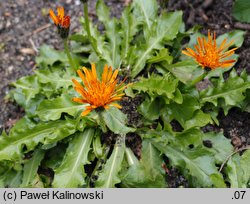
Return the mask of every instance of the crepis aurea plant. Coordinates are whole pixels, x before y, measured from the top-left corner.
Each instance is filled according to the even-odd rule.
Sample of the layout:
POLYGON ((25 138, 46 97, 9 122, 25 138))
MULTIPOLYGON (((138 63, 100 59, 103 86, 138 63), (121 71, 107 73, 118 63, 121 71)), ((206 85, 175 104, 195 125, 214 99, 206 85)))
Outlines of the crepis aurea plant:
POLYGON ((208 37, 198 37, 200 33, 191 33, 198 41, 193 45, 191 40, 187 45, 181 44, 183 37, 190 35, 191 31, 184 32, 181 11, 170 12, 160 11, 156 0, 134 0, 122 13, 120 18, 111 18, 109 9, 102 0, 97 0, 96 11, 99 22, 103 24, 101 33, 93 22, 89 19, 87 1, 83 1, 84 17, 80 19, 83 27, 80 33, 70 34, 70 18, 61 6, 56 14, 51 9, 50 16, 57 29, 66 49, 62 52, 43 45, 36 60, 38 67, 34 75, 21 78, 13 84, 16 88, 8 95, 24 108, 26 115, 11 130, 8 135, 4 131, 0 137, 0 187, 169 187, 167 170, 176 167, 185 179, 184 187, 249 187, 250 176, 247 171, 250 160, 250 152, 244 145, 241 154, 236 152, 229 139, 224 136, 222 132, 203 132, 202 128, 209 124, 219 124, 217 117, 220 109, 226 114, 233 107, 238 107, 243 111, 249 106, 250 77, 243 71, 239 76, 232 67, 237 61, 235 51, 244 41, 244 31, 233 31, 218 37, 208 31, 208 37), (197 90, 195 85, 205 77, 210 81, 210 85, 202 90, 197 90), (231 70, 228 79, 224 79, 223 72, 231 70), (173 122, 178 124, 179 130, 172 126, 173 122), (204 71, 207 67, 211 68, 209 72, 204 71), (231 170, 237 168, 237 173, 231 170), (205 144, 209 141, 210 146, 205 144))

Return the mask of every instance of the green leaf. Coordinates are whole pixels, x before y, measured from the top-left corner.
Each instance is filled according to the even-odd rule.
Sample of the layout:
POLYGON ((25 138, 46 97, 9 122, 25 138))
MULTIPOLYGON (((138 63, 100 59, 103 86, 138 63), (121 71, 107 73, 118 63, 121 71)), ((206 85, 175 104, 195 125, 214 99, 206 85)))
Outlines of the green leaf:
POLYGON ((166 187, 166 185, 163 171, 162 166, 163 161, 160 156, 160 152, 147 140, 143 140, 142 147, 142 158, 140 162, 134 158, 133 152, 131 152, 127 150, 126 153, 128 160, 132 160, 135 162, 128 162, 131 163, 131 164, 129 168, 123 177, 122 182, 126 187, 134 187, 149 188, 153 188, 166 187))
POLYGON ((85 180, 86 174, 84 169, 84 165, 88 163, 88 154, 90 150, 90 146, 95 132, 94 129, 86 129, 84 132, 75 134, 73 140, 71 141, 70 142, 63 160, 60 166, 60 167, 55 170, 55 175, 53 183, 53 187, 59 188, 73 188, 82 186, 85 184, 85 180))
POLYGON ((187 174, 187 172, 183 170, 189 170, 187 177, 189 175, 191 176, 191 180, 194 186, 199 187, 197 186, 204 187, 208 187, 212 186, 212 182, 210 178, 211 175, 215 174, 219 174, 216 166, 215 165, 215 161, 214 157, 202 148, 197 148, 194 150, 190 150, 182 151, 179 147, 170 145, 164 146, 160 144, 153 144, 170 159, 172 165, 173 165, 182 169, 183 173, 187 174))
POLYGON ((200 76, 203 74, 203 70, 197 67, 199 66, 195 61, 191 60, 186 60, 184 61, 178 62, 174 64, 161 64, 164 66, 162 66, 164 70, 168 70, 170 72, 177 78, 182 82, 186 84, 187 82, 191 81, 200 76))
POLYGON ((114 107, 110 107, 109 109, 105 109, 101 114, 105 123, 111 131, 115 133, 116 134, 126 134, 130 132, 134 132, 134 129, 126 126, 127 120, 127 118, 125 114, 124 114, 118 109, 114 107))
POLYGON ((245 94, 246 90, 250 88, 250 83, 248 78, 246 72, 242 72, 240 77, 238 76, 235 70, 232 70, 228 79, 226 80, 225 81, 222 75, 216 82, 215 81, 213 87, 210 87, 201 91, 200 93, 201 101, 203 104, 207 102, 214 104, 214 106, 222 106, 225 110, 223 111, 227 112, 227 110, 233 106, 237 106, 240 107, 240 102, 242 102, 245 98, 245 94), (223 99, 223 101, 219 101, 219 99, 223 99))
POLYGON ((135 82, 131 87, 131 88, 140 92, 144 92, 148 93, 151 98, 155 98, 159 96, 160 96, 164 99, 166 103, 169 103, 170 98, 171 99, 179 103, 183 102, 182 101, 182 95, 181 98, 181 102, 178 97, 176 101, 176 94, 175 94, 177 90, 178 80, 168 74, 161 76, 154 75, 148 78, 141 78, 139 82, 135 82))
POLYGON ((37 71, 36 70, 36 74, 40 83, 43 84, 48 84, 54 89, 53 92, 59 91, 58 90, 58 89, 63 88, 67 89, 70 86, 72 86, 72 78, 79 79, 78 77, 71 75, 67 72, 63 70, 57 69, 56 71, 52 71, 49 69, 42 69, 37 71), (55 90, 57 91, 54 91, 55 90))
POLYGON ((33 76, 28 76, 20 78, 19 80, 13 83, 13 84, 16 88, 21 90, 20 92, 24 95, 26 100, 25 105, 33 98, 39 93, 40 89, 39 83, 38 81, 38 77, 35 75, 31 75, 33 76))
POLYGON ((54 49, 47 45, 44 45, 40 47, 39 51, 39 55, 40 56, 36 57, 36 62, 37 64, 42 66, 46 66, 50 65, 51 66, 56 62, 60 61, 64 63, 69 61, 65 53, 61 51, 58 51, 54 49))
MULTIPOLYGON (((145 45, 140 46, 140 48, 135 55, 139 56, 133 61, 136 62, 132 65, 132 69, 131 76, 133 77, 137 76, 142 70, 144 67, 147 60, 151 57, 152 57, 153 51, 156 49, 161 49, 165 46, 163 46, 163 41, 169 41, 173 40, 176 36, 180 28, 182 20, 182 12, 180 11, 176 11, 176 12, 165 14, 160 17, 157 21, 157 23, 153 25, 150 29, 150 33, 148 37, 147 35, 145 41, 145 45)), ((143 4, 145 5, 144 1, 143 4)))
POLYGON ((16 188, 20 187, 20 185, 22 181, 22 172, 21 170, 17 171, 10 169, 12 170, 9 170, 2 175, 0 175, 0 187, 3 188, 7 188, 5 187, 12 188, 16 188))
POLYGON ((46 150, 46 160, 43 161, 43 166, 47 168, 55 169, 59 167, 60 166, 66 152, 67 146, 68 148, 68 143, 60 142, 55 146, 46 150))
POLYGON ((249 15, 250 11, 250 2, 247 0, 235 0, 235 4, 234 2, 232 13, 233 17, 237 19, 238 21, 250 23, 250 19, 249 15))
POLYGON ((37 110, 37 114, 42 121, 44 121, 55 120, 60 119, 62 113, 66 113, 72 116, 76 116, 77 113, 81 110, 83 110, 86 105, 85 104, 80 105, 77 103, 72 102, 72 98, 68 95, 62 95, 58 97, 50 100, 45 100, 39 105, 37 110))
POLYGON ((195 111, 199 110, 200 109, 200 105, 198 100, 197 98, 187 94, 186 94, 184 95, 183 96, 183 103, 181 104, 171 103, 166 107, 167 113, 167 118, 168 116, 170 121, 172 121, 174 119, 178 121, 182 126, 183 127, 187 126, 186 123, 187 121, 192 119, 194 115, 195 111))
POLYGON ((156 56, 151 57, 147 62, 148 63, 157 63, 166 61, 169 64, 171 64, 173 60, 173 58, 170 54, 169 50, 165 48, 161 49, 156 55, 156 56))
POLYGON ((88 38, 85 36, 81 34, 72 34, 74 35, 70 35, 69 40, 71 40, 76 42, 85 43, 83 44, 88 43, 88 38))
POLYGON ((187 129, 189 129, 195 127, 202 127, 210 123, 211 124, 213 124, 213 121, 210 115, 205 113, 201 110, 197 110, 194 114, 192 118, 190 120, 186 121, 184 127, 182 128, 187 129))
POLYGON ((142 159, 141 161, 144 166, 146 171, 149 176, 151 181, 156 182, 157 182, 158 188, 159 186, 164 187, 165 185, 162 166, 163 161, 161 157, 160 158, 160 153, 152 144, 149 140, 144 140, 142 143, 142 159))
POLYGON ((101 144, 101 139, 100 135, 95 135, 95 138, 93 140, 93 151, 95 155, 97 158, 101 158, 103 156, 104 152, 104 145, 101 144))
POLYGON ((110 157, 107 161, 104 167, 100 172, 98 179, 95 184, 95 187, 102 188, 112 188, 116 186, 114 185, 118 183, 121 181, 118 175, 118 174, 121 169, 121 167, 125 151, 125 135, 121 135, 117 140, 112 153, 110 157))
POLYGON ((214 185, 214 187, 219 188, 227 188, 227 187, 224 180, 223 176, 220 174, 212 174, 211 173, 210 178, 214 185))
POLYGON ((22 119, 21 121, 17 123, 17 128, 13 128, 9 135, 5 137, 0 137, 0 160, 18 160, 23 157, 24 152, 23 148, 24 144, 26 148, 26 152, 33 150, 39 143, 45 144, 51 144, 60 140, 74 133, 76 124, 74 120, 68 120, 70 119, 64 120, 53 121, 46 123, 42 123, 35 125, 30 126, 30 122, 26 119, 22 119))
MULTIPOLYGON (((198 128, 193 128, 179 133, 169 133, 165 131, 152 132, 148 131, 143 137, 147 137, 159 151, 163 153, 168 157, 170 161, 170 165, 176 167, 181 170, 182 174, 190 181, 190 186, 201 187, 210 187, 212 186, 221 187, 225 186, 222 175, 218 171, 217 162, 215 156, 217 152, 216 149, 211 151, 209 150, 213 148, 207 148, 203 146, 203 140, 204 134, 198 128), (215 181, 215 178, 220 179, 215 181)), ((221 156, 218 158, 221 159, 221 156)), ((228 152, 224 152, 225 154, 228 152)))
POLYGON ((232 46, 239 47, 237 48, 241 47, 244 41, 244 36, 246 33, 245 31, 239 30, 233 30, 233 31, 225 33, 225 34, 219 36, 216 40, 217 44, 220 45, 224 39, 227 39, 227 42, 233 41, 232 46))
POLYGON ((250 150, 246 150, 242 156, 239 156, 239 154, 236 154, 234 155, 228 160, 227 165, 225 169, 229 179, 229 181, 231 185, 230 187, 233 188, 246 188, 248 183, 250 182, 250 170, 249 166, 250 158, 250 150))
POLYGON ((35 181, 36 181, 38 168, 41 162, 44 157, 44 150, 38 149, 33 153, 33 154, 32 158, 26 163, 25 164, 23 170, 23 176, 22 183, 20 187, 24 188, 25 187, 34 187, 37 185, 35 181))
POLYGON ((210 152, 211 150, 215 156, 216 162, 219 163, 223 163, 226 159, 233 151, 233 147, 231 143, 231 140, 225 137, 222 132, 217 133, 211 132, 210 132, 203 134, 203 138, 202 136, 203 141, 210 141, 212 146, 211 148, 208 148, 210 152))
POLYGON ((106 31, 106 35, 108 39, 109 43, 105 46, 108 51, 109 57, 107 60, 107 62, 110 58, 112 60, 112 64, 109 64, 110 66, 115 67, 119 67, 121 63, 120 50, 119 50, 121 42, 120 36, 118 30, 118 24, 116 19, 114 18, 110 19, 110 15, 108 7, 104 4, 103 0, 98 0, 96 7, 96 10, 98 18, 105 26, 106 31))
POLYGON ((125 63, 126 64, 128 63, 128 59, 130 47, 130 43, 132 42, 133 38, 138 31, 137 27, 138 23, 138 19, 133 15, 131 15, 131 6, 129 6, 123 11, 121 19, 121 27, 120 31, 122 40, 121 45, 121 53, 122 59, 125 63))
POLYGON ((139 107, 139 109, 138 109, 140 113, 141 114, 147 119, 151 121, 158 119, 164 106, 165 106, 164 100, 160 99, 162 98, 157 98, 153 99, 153 101, 148 98, 146 98, 139 107))
POLYGON ((155 19, 157 15, 158 10, 158 6, 156 0, 134 0, 133 2, 134 14, 139 22, 142 22, 149 30, 151 27, 151 26, 155 20, 155 19))
POLYGON ((22 89, 18 88, 19 89, 15 89, 11 90, 10 95, 10 97, 14 99, 16 102, 18 104, 24 108, 26 114, 31 117, 35 115, 35 111, 36 111, 38 105, 44 100, 44 96, 38 93, 36 96, 28 101, 27 100, 26 96, 22 93, 22 89))

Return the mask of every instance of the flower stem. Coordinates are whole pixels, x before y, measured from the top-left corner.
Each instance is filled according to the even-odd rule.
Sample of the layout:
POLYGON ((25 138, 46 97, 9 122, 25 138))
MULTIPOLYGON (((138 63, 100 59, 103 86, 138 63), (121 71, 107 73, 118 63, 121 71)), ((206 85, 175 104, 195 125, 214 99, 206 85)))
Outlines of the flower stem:
POLYGON ((93 49, 99 58, 102 58, 101 54, 98 50, 96 46, 94 44, 93 39, 91 35, 90 26, 88 12, 88 3, 86 2, 82 5, 84 5, 84 12, 85 24, 85 28, 90 42, 93 49))
POLYGON ((71 55, 69 50, 68 41, 67 39, 64 39, 64 48, 68 58, 69 62, 70 65, 73 71, 77 70, 77 67, 76 67, 71 55))
POLYGON ((192 85, 196 85, 196 84, 204 79, 207 74, 207 71, 204 71, 204 73, 195 79, 191 82, 192 85))

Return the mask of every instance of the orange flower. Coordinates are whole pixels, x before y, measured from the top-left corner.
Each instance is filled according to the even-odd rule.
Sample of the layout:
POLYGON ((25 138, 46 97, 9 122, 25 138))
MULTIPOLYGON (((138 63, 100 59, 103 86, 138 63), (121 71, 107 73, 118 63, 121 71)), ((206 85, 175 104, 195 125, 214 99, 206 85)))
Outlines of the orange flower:
POLYGON ((83 97, 79 98, 73 98, 72 101, 85 104, 86 103, 90 105, 86 107, 86 110, 82 112, 82 116, 86 115, 91 111, 97 108, 102 107, 108 109, 111 105, 121 109, 121 106, 113 102, 121 100, 124 93, 121 92, 128 86, 123 86, 124 80, 118 85, 118 79, 116 79, 118 74, 118 70, 112 71, 112 67, 105 65, 104 69, 101 82, 97 77, 95 64, 91 64, 91 71, 84 67, 82 68, 83 72, 81 70, 77 70, 78 75, 79 75, 83 82, 84 86, 82 86, 79 82, 72 78, 74 85, 74 89, 83 97))
POLYGON ((54 24, 63 28, 68 29, 70 26, 70 18, 69 16, 65 16, 64 13, 64 8, 62 7, 58 7, 57 10, 58 15, 56 16, 52 9, 50 9, 49 13, 52 20, 53 20, 54 24))
POLYGON ((207 68, 214 69, 221 67, 224 68, 232 66, 233 64, 236 60, 230 59, 232 60, 222 60, 234 54, 234 51, 238 48, 234 48, 225 52, 226 49, 232 45, 233 41, 228 42, 230 43, 225 42, 228 40, 224 39, 220 45, 221 46, 217 46, 216 39, 216 35, 215 31, 211 36, 210 31, 208 31, 208 37, 207 41, 203 36, 202 38, 198 37, 198 44, 194 45, 195 49, 195 50, 190 49, 192 48, 186 48, 186 51, 182 51, 182 53, 186 55, 194 58, 203 68, 207 68))
POLYGON ((53 21, 56 26, 57 26, 59 35, 64 39, 68 37, 69 33, 70 23, 70 18, 69 16, 65 16, 64 13, 64 8, 62 7, 58 7, 57 10, 58 15, 56 16, 54 12, 50 8, 49 15, 50 13, 50 17, 53 21))

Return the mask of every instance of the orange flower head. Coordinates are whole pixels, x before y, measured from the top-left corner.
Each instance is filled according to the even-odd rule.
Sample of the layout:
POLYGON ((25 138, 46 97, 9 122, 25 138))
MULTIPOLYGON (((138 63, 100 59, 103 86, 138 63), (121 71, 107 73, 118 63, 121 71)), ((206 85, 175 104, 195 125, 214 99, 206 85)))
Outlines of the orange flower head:
POLYGON ((119 84, 118 83, 117 74, 118 76, 118 70, 112 71, 112 67, 105 65, 104 70, 102 76, 102 80, 99 80, 97 77, 95 64, 91 64, 91 71, 84 67, 83 66, 82 70, 77 70, 78 75, 82 79, 84 87, 77 80, 73 79, 72 80, 74 84, 74 88, 81 96, 81 98, 73 98, 72 101, 85 104, 90 104, 86 108, 82 113, 82 117, 86 115, 91 111, 97 108, 104 107, 102 108, 108 109, 111 105, 121 109, 121 106, 113 102, 121 100, 123 95, 124 95, 123 90, 128 86, 123 86, 124 80, 119 84))
POLYGON ((198 37, 197 42, 198 40, 198 44, 194 45, 195 50, 188 48, 187 47, 185 51, 182 51, 182 53, 188 56, 192 57, 204 68, 208 68, 212 69, 212 70, 220 67, 223 68, 229 67, 233 65, 233 63, 237 60, 230 59, 226 60, 224 59, 234 54, 234 51, 238 48, 234 48, 230 50, 226 51, 224 51, 234 43, 231 40, 228 44, 226 39, 223 40, 221 44, 217 47, 216 39, 216 35, 215 31, 211 36, 210 31, 208 31, 208 37, 207 41, 203 36, 202 38, 198 37))
POLYGON ((64 12, 64 8, 62 7, 58 7, 57 10, 57 14, 59 15, 55 15, 55 14, 52 9, 50 9, 49 14, 50 14, 50 18, 52 19, 54 23, 58 28, 59 35, 63 38, 67 38, 69 33, 70 23, 70 18, 69 16, 65 16, 64 12))
POLYGON ((60 26, 67 29, 68 28, 70 27, 70 18, 69 16, 65 16, 64 13, 64 8, 62 7, 58 7, 57 10, 58 15, 56 16, 52 9, 50 9, 49 13, 51 18, 53 21, 55 25, 60 26))

